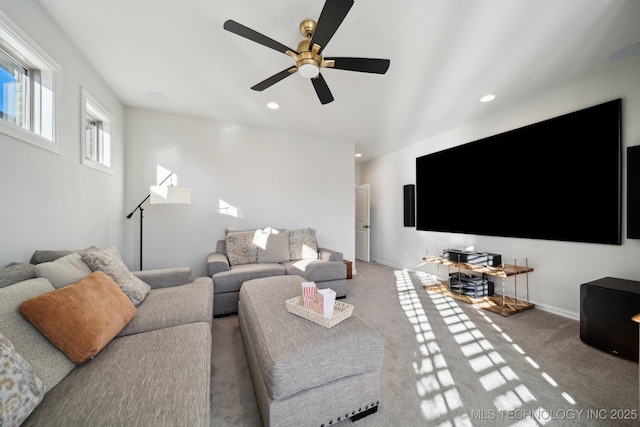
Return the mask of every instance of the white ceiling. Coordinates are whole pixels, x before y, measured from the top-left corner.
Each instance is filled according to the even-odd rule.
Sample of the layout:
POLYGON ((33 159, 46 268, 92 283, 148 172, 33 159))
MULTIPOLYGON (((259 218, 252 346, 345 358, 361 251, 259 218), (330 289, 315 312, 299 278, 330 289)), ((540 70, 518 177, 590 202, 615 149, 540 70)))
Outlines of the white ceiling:
POLYGON ((366 160, 508 108, 631 60, 631 55, 614 61, 608 58, 612 53, 640 42, 640 0, 357 0, 324 51, 325 56, 349 56, 391 59, 390 69, 383 75, 328 69, 321 71, 336 101, 321 106, 310 81, 295 74, 260 93, 249 89, 253 85, 294 64, 292 58, 222 29, 225 19, 234 20, 294 49, 302 38, 298 26, 303 19, 318 19, 325 0, 38 0, 113 88, 125 106, 156 110, 328 137, 353 142, 366 160), (482 94, 495 93, 497 100, 483 105, 478 101, 482 94), (165 94, 169 101, 157 101, 148 96, 149 91, 165 94), (265 108, 268 101, 276 101, 281 109, 274 111, 265 108))

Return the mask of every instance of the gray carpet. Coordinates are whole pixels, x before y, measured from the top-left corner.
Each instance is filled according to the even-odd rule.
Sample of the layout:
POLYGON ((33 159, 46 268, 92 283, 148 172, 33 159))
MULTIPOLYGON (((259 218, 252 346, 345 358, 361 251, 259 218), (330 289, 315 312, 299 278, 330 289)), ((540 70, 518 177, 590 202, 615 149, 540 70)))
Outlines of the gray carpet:
MULTIPOLYGON (((378 264, 358 262, 356 266, 357 274, 349 283, 347 302, 355 306, 354 313, 379 331, 385 340, 379 412, 356 422, 342 421, 338 426, 541 426, 638 426, 638 364, 618 358, 587 346, 579 338, 579 322, 536 309, 505 317, 424 290, 420 276, 378 264)), ((214 318, 211 391, 211 426, 261 426, 260 417, 252 386, 236 316, 214 318)))

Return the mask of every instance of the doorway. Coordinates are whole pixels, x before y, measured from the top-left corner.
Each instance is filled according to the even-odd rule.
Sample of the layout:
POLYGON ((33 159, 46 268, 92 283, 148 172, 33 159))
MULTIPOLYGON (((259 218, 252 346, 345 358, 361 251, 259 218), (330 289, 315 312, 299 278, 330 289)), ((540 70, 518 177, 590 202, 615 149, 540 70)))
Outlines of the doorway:
POLYGON ((356 259, 367 262, 370 261, 370 184, 362 184, 356 186, 355 195, 355 255, 356 259))

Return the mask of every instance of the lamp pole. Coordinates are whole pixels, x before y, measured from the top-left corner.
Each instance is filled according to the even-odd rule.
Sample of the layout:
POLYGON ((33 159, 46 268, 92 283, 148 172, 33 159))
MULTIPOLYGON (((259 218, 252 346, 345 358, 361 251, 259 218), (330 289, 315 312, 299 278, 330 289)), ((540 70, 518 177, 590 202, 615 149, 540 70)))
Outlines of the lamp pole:
MULTIPOLYGON (((128 214, 126 218, 129 219, 132 217, 136 210, 140 210, 140 270, 143 271, 143 211, 142 204, 150 198, 150 193, 140 203, 130 214, 128 214)), ((161 185, 169 179, 173 175, 172 171, 159 185, 161 185)))

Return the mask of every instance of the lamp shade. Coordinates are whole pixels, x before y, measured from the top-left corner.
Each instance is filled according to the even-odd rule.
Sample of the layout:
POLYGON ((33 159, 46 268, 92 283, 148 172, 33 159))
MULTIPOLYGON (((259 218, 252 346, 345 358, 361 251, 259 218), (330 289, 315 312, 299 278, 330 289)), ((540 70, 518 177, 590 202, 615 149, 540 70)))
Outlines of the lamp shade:
POLYGON ((150 186, 150 204, 165 205, 173 204, 178 205, 189 205, 191 202, 190 188, 177 186, 150 186))

